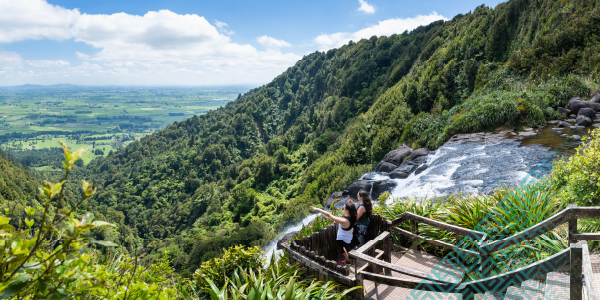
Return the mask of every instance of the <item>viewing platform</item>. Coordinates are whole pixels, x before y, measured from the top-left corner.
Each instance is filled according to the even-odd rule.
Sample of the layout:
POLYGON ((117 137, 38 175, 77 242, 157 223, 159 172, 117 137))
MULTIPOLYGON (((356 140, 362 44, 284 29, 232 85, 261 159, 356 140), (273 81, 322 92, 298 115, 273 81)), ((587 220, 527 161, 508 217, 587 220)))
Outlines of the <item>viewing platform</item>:
POLYGON ((406 212, 391 222, 378 215, 372 215, 365 245, 348 253, 355 263, 351 266, 342 266, 336 262, 341 252, 335 241, 338 227, 334 224, 300 240, 280 242, 279 247, 289 254, 290 263, 297 263, 305 267, 308 273, 321 281, 334 281, 346 287, 363 286, 351 293, 350 298, 361 300, 416 299, 568 299, 575 300, 584 299, 597 300, 600 287, 600 256, 589 253, 587 240, 600 240, 600 233, 578 233, 577 228, 577 219, 600 218, 600 207, 579 207, 570 204, 566 209, 546 220, 516 234, 495 240, 487 240, 487 233, 448 224, 406 212), (542 259, 534 259, 524 266, 513 270, 498 271, 505 262, 524 259, 522 250, 529 242, 562 226, 568 226, 568 240, 566 249, 542 259), (425 224, 453 235, 455 243, 425 238, 419 234, 419 224, 425 224), (424 243, 428 243, 441 251, 428 251, 442 254, 429 253, 419 250, 424 243), (393 242, 400 239, 409 240, 414 246, 406 248, 393 242), (410 222, 410 232, 399 227, 403 222, 410 222))

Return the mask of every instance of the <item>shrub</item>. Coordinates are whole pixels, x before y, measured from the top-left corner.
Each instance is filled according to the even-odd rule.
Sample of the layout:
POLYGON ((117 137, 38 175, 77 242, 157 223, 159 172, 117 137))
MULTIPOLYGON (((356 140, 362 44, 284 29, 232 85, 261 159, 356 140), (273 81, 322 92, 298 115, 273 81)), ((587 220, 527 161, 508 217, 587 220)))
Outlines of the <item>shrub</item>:
POLYGON ((568 158, 559 160, 554 167, 552 174, 557 183, 561 188, 561 196, 565 198, 569 203, 576 203, 583 206, 594 205, 600 205, 600 163, 600 130, 596 129, 590 135, 583 138, 583 143, 576 150, 576 154, 568 158))
POLYGON ((232 275, 234 271, 241 267, 244 269, 260 269, 265 260, 260 256, 264 253, 257 247, 251 247, 249 248, 239 245, 226 249, 221 257, 214 258, 208 261, 202 263, 201 267, 197 269, 193 276, 197 283, 201 287, 209 287, 209 284, 205 280, 208 279, 218 286, 223 286, 227 279, 227 277, 232 275))

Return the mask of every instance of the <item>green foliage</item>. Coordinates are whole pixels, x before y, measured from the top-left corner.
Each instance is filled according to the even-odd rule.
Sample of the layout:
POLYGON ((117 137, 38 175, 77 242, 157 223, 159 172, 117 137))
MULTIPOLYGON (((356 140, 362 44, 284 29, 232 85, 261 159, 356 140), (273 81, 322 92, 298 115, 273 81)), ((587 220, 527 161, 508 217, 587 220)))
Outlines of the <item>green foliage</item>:
POLYGON ((257 247, 248 248, 241 246, 235 246, 224 250, 222 256, 203 262, 200 268, 193 275, 198 285, 198 286, 206 288, 210 286, 210 282, 219 286, 223 286, 226 282, 239 267, 245 270, 259 270, 265 262, 261 255, 264 253, 257 247))
POLYGON ((583 206, 600 205, 600 166, 597 161, 600 161, 600 130, 596 129, 587 136, 583 137, 584 141, 577 150, 577 154, 570 157, 559 160, 556 164, 553 170, 553 175, 560 187, 560 196, 570 203, 576 203, 583 206))
POLYGON ((273 255, 273 257, 270 264, 266 267, 245 268, 241 266, 232 271, 231 275, 227 277, 223 285, 218 285, 208 276, 199 276, 197 279, 198 284, 206 291, 212 300, 240 299, 256 300, 260 299, 279 300, 308 300, 312 299, 327 300, 343 300, 347 294, 362 287, 355 287, 345 290, 340 293, 335 291, 340 286, 330 281, 325 283, 303 279, 296 265, 289 267, 277 261, 273 255))
POLYGON ((76 218, 74 214, 78 206, 95 193, 96 189, 84 180, 82 186, 82 198, 74 205, 68 209, 64 209, 64 186, 76 163, 89 149, 84 147, 72 153, 64 143, 60 143, 64 152, 64 163, 65 175, 62 181, 54 184, 46 182, 44 186, 39 189, 42 206, 41 220, 37 222, 32 218, 37 210, 32 207, 25 207, 27 217, 19 221, 20 230, 9 224, 12 218, 11 209, 5 209, 5 215, 0 216, 0 227, 3 233, 0 237, 0 270, 0 291, 2 298, 17 297, 35 299, 63 296, 67 297, 77 295, 102 286, 102 280, 92 275, 85 262, 81 257, 82 252, 88 244, 93 243, 108 246, 114 246, 111 241, 99 241, 90 239, 88 232, 92 229, 112 224, 101 221, 95 221, 92 213, 85 213, 81 219, 76 218), (58 237, 55 241, 52 237, 58 237), (23 227, 21 222, 26 223, 23 227))

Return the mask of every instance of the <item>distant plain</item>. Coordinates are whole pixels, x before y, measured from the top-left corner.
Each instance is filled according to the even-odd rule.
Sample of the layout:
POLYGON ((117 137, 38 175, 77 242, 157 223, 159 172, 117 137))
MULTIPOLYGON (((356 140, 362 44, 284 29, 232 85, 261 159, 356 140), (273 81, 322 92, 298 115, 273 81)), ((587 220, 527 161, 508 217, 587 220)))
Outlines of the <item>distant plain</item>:
MULTIPOLYGON (((86 164, 94 158, 107 155, 111 150, 120 148, 135 140, 162 129, 175 122, 184 120, 222 106, 237 98, 238 94, 247 92, 251 87, 244 86, 187 87, 93 86, 58 85, 48 86, 25 85, 21 86, 0 88, 0 148, 13 153, 37 149, 48 149, 58 147, 58 140, 64 140, 72 150, 82 146, 93 145, 95 149, 83 160, 86 164)), ((35 166, 41 171, 52 167, 49 166, 35 166)))

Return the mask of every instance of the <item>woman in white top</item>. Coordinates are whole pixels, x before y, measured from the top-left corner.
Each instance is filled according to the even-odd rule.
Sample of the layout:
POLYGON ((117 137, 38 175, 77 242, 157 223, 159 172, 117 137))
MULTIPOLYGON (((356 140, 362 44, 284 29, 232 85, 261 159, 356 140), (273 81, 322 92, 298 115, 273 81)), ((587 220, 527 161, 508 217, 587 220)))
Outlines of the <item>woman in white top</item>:
POLYGON ((339 225, 336 241, 338 245, 343 251, 342 253, 346 261, 338 261, 339 264, 345 264, 350 262, 348 255, 348 251, 350 251, 353 238, 356 224, 357 216, 357 212, 356 207, 352 204, 348 203, 344 206, 344 210, 345 217, 337 217, 328 212, 318 208, 312 207, 313 211, 319 212, 331 219, 339 225))

